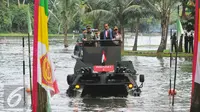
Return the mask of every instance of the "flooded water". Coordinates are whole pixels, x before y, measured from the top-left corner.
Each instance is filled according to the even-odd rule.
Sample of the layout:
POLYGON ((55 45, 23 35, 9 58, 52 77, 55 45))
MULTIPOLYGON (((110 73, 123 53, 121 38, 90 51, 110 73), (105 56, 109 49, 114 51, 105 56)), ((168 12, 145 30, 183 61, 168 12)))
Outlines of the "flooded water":
MULTIPOLYGON (((68 49, 64 49, 63 44, 63 40, 60 38, 50 38, 50 45, 51 55, 55 63, 56 71, 56 76, 58 83, 60 93, 54 96, 51 101, 52 108, 53 112, 84 112, 82 111, 89 112, 188 112, 190 107, 191 76, 191 59, 183 58, 178 58, 177 83, 176 87, 177 89, 177 94, 175 97, 175 104, 172 108, 170 98, 168 95, 170 70, 169 65, 169 58, 146 57, 136 56, 127 56, 123 57, 123 60, 129 60, 133 61, 134 66, 138 74, 145 74, 145 82, 142 91, 141 97, 137 97, 129 96, 126 98, 105 98, 93 99, 71 98, 67 97, 65 93, 68 87, 66 80, 66 76, 73 73, 73 68, 75 64, 75 60, 71 58, 71 55, 74 47, 72 42, 68 49)), ((20 107, 16 109, 10 109, 5 105, 5 101, 7 101, 5 97, 9 94, 9 88, 13 86, 13 85, 20 86, 23 84, 23 71, 22 67, 23 55, 21 42, 21 38, 6 38, 6 43, 1 43, 0 46, 0 112, 10 112, 23 111, 20 107)), ((25 39, 26 44, 25 49, 25 57, 26 71, 25 73, 26 85, 29 86, 28 52, 27 39, 25 39)), ((30 95, 27 95, 28 102, 27 111, 30 111, 30 95)), ((174 68, 171 71, 172 77, 174 74, 174 68)), ((32 50, 31 53, 32 56, 32 50)))
MULTIPOLYGON (((138 50, 157 50, 159 45, 160 45, 160 40, 161 36, 144 36, 140 34, 138 38, 138 50)), ((133 46, 135 40, 135 36, 129 35, 127 35, 125 36, 129 38, 125 38, 124 43, 125 41, 126 45, 125 50, 132 50, 132 46, 133 46)), ((170 38, 168 35, 167 42, 167 48, 169 48, 170 42, 170 38)))

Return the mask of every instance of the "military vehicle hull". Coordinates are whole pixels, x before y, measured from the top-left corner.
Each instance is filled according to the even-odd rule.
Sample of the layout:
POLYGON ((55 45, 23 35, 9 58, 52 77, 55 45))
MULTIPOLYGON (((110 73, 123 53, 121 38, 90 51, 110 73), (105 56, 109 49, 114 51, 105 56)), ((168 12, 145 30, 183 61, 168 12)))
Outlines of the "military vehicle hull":
POLYGON ((74 69, 74 74, 68 75, 67 78, 67 82, 69 86, 66 93, 70 96, 78 96, 83 97, 87 96, 96 97, 108 97, 112 96, 117 97, 127 97, 128 95, 139 96, 140 96, 141 92, 141 89, 140 89, 143 85, 144 80, 144 76, 140 74, 140 82, 143 82, 142 83, 139 87, 136 81, 138 75, 137 75, 132 62, 130 61, 121 61, 121 47, 116 45, 116 46, 113 45, 109 43, 108 47, 104 44, 105 45, 100 47, 88 46, 83 46, 83 55, 81 59, 79 58, 76 59, 76 63, 74 69))

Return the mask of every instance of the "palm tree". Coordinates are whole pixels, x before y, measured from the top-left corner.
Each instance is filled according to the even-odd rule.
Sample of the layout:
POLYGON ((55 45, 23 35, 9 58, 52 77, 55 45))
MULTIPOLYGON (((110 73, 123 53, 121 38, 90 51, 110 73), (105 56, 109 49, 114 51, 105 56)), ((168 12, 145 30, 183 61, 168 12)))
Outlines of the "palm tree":
POLYGON ((53 2, 53 0, 49 0, 51 4, 50 3, 51 8, 50 6, 48 10, 49 11, 48 20, 49 21, 51 17, 53 17, 57 20, 56 23, 57 21, 59 25, 58 28, 58 33, 59 35, 61 25, 59 11, 58 9, 59 5, 60 5, 58 0, 54 0, 53 2))
POLYGON ((82 6, 81 8, 81 1, 79 0, 58 0, 60 1, 59 4, 61 7, 60 6, 61 10, 60 8, 61 12, 61 21, 63 29, 64 35, 65 35, 64 40, 64 46, 67 47, 68 47, 68 43, 67 34, 69 28, 74 25, 74 20, 73 20, 75 16, 82 12, 82 10, 84 10, 83 8, 81 11, 82 6))
POLYGON ((133 0, 106 0, 108 1, 102 0, 92 0, 96 2, 96 4, 100 4, 103 5, 103 4, 107 7, 103 9, 104 8, 92 10, 91 11, 89 15, 91 14, 96 15, 106 15, 103 17, 107 17, 103 19, 105 19, 105 20, 114 22, 116 25, 120 25, 119 26, 123 40, 122 47, 122 52, 124 49, 124 29, 125 21, 127 14, 132 12, 133 11, 134 11, 137 6, 138 5, 135 5, 137 1, 133 0))
POLYGON ((83 20, 86 19, 90 19, 88 20, 92 21, 93 25, 94 28, 99 29, 100 29, 100 27, 101 25, 99 24, 103 23, 108 22, 113 20, 113 17, 109 15, 112 15, 112 13, 108 11, 112 9, 111 8, 110 4, 106 3, 108 2, 104 0, 105 1, 101 0, 102 1, 96 0, 88 0, 87 2, 87 6, 88 6, 83 20))
POLYGON ((154 13, 150 10, 149 10, 144 6, 145 5, 141 3, 137 3, 137 5, 133 5, 125 9, 123 13, 126 14, 128 19, 131 18, 137 19, 136 20, 136 25, 135 40, 134 45, 132 50, 135 51, 137 51, 137 49, 138 35, 139 31, 140 19, 144 17, 148 17, 153 15, 154 13))
POLYGON ((173 7, 174 9, 180 1, 181 0, 145 0, 146 5, 151 9, 149 10, 152 10, 156 12, 157 12, 158 16, 161 20, 161 29, 162 27, 161 41, 159 46, 157 52, 163 52, 166 48, 167 43, 168 29, 168 24, 169 26, 171 12, 173 11, 173 7))
POLYGON ((137 51, 137 47, 138 37, 139 29, 140 21, 140 17, 137 17, 136 20, 136 26, 135 39, 134 45, 132 51, 137 51))
MULTIPOLYGON (((115 14, 118 19, 117 18, 120 27, 121 29, 122 39, 123 37, 122 51, 124 51, 124 38, 125 38, 124 34, 124 30, 125 20, 127 15, 133 13, 135 10, 136 9, 140 6, 136 5, 135 6, 136 2, 135 0, 115 0, 113 5, 114 9, 113 7, 113 13, 115 13, 115 14)), ((136 18, 133 16, 131 17, 129 18, 136 18)))

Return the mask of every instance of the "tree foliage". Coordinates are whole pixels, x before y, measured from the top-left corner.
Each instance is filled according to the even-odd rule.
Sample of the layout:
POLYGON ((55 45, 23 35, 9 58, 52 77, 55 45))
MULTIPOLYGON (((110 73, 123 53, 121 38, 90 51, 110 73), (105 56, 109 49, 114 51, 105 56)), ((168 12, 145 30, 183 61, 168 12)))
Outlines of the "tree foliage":
MULTIPOLYGON (((181 4, 181 21, 185 30, 189 31, 194 29, 194 13, 195 13, 193 5, 188 5, 188 1, 195 1, 193 0, 49 0, 49 14, 48 21, 49 33, 61 33, 65 34, 70 33, 74 30, 80 30, 84 27, 89 24, 95 28, 102 30, 104 23, 109 23, 111 28, 118 26, 121 30, 122 34, 124 34, 124 29, 132 29, 128 31, 136 32, 137 20, 135 19, 140 18, 140 22, 138 28, 140 32, 153 32, 155 26, 161 26, 162 30, 162 49, 158 50, 162 52, 164 48, 165 49, 169 24, 175 24, 177 17, 177 6, 181 4)), ((31 5, 30 6, 30 11, 33 24, 33 7, 34 1, 28 0, 0 0, 0 33, 19 32, 23 33, 27 33, 27 12, 28 8, 27 4, 31 5)))
MULTIPOLYGON (((0 33, 9 33, 13 32, 22 33, 27 33, 28 28, 27 21, 27 13, 28 9, 30 12, 31 20, 32 22, 30 23, 33 23, 33 2, 35 1, 27 0, 0 0, 0 33), (28 7, 28 3, 30 7, 29 9, 28 7)), ((59 21, 58 17, 56 20, 54 16, 51 16, 49 19, 49 33, 57 33, 59 29, 59 21)), ((53 6, 53 5, 50 1, 49 3, 50 7, 51 10, 53 6)), ((55 15, 59 15, 59 11, 55 12, 54 10, 55 14, 55 15)), ((48 14, 51 15, 51 14, 52 13, 48 14)))
POLYGON ((195 19, 194 21, 195 17, 194 19, 195 15, 195 0, 182 0, 182 10, 181 17, 184 29, 188 31, 189 32, 192 30, 194 30, 194 25, 195 19))

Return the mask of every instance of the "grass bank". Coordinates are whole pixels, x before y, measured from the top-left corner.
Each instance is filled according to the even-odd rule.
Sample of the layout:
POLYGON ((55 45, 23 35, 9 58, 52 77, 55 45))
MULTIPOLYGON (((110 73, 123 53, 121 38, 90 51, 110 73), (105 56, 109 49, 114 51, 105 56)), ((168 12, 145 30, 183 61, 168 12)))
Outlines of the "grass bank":
MULTIPOLYGON (((126 51, 122 52, 122 55, 125 56, 140 56, 155 57, 170 57, 170 53, 169 50, 166 50, 162 53, 157 53, 157 51, 155 50, 140 50, 138 51, 126 51)), ((178 57, 192 57, 193 55, 194 54, 188 53, 178 52, 178 57)), ((175 57, 176 55, 175 51, 174 53, 173 51, 172 56, 175 57)))

